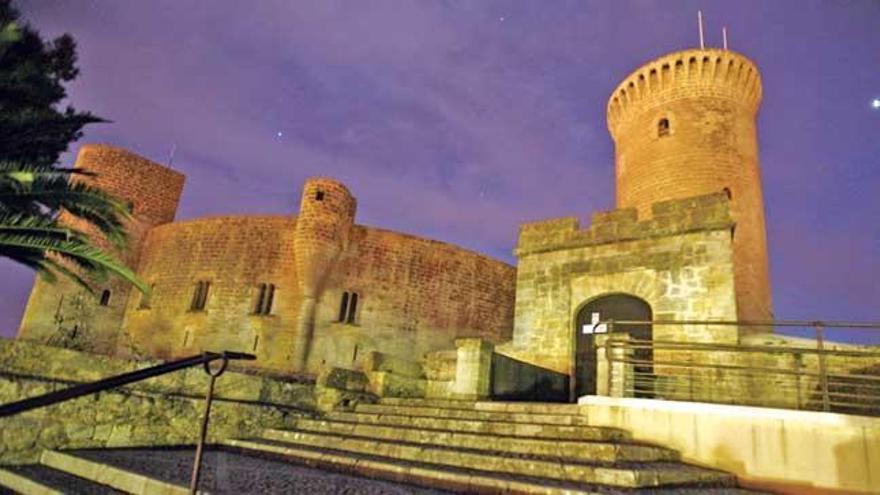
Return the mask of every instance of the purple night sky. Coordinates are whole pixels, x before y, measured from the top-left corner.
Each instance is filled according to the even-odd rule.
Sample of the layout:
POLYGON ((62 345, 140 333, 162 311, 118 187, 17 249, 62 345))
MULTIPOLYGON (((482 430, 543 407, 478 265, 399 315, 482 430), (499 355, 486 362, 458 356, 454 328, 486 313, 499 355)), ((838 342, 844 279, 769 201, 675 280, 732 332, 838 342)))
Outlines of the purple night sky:
MULTIPOLYGON (((72 105, 114 121, 89 127, 81 142, 104 142, 128 148, 163 164, 176 144, 173 166, 188 175, 178 219, 230 213, 296 213, 302 180, 315 174, 344 180, 359 200, 358 222, 451 242, 511 262, 519 223, 574 214, 588 220, 591 211, 613 207, 613 147, 605 125, 605 104, 612 89, 634 69, 658 55, 697 45, 696 11, 703 8, 709 45, 719 46, 722 23, 729 27, 731 47, 756 61, 763 75, 764 97, 759 126, 775 313, 778 319, 880 320, 880 109, 872 109, 872 100, 880 97, 880 2, 870 1, 511 1, 242 1, 238 0, 64 1, 18 1, 24 17, 48 37, 68 32, 78 40, 81 76, 69 86, 72 105)), ((34 277, 30 271, 0 259, 0 335, 13 335, 34 277)))

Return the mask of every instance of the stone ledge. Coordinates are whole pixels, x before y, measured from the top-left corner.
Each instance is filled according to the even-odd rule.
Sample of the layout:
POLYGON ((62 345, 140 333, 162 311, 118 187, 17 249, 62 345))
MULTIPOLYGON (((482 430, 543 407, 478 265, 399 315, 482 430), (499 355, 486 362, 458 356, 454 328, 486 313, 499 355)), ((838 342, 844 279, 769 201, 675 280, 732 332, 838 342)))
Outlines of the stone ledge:
POLYGON ((555 219, 523 225, 520 230, 520 238, 514 253, 518 258, 533 254, 598 245, 671 236, 695 232, 719 230, 731 230, 735 225, 730 213, 730 201, 725 191, 711 194, 654 203, 652 207, 653 217, 639 222, 633 209, 622 209, 596 213, 593 217, 593 224, 588 228, 580 230, 576 218, 555 219))

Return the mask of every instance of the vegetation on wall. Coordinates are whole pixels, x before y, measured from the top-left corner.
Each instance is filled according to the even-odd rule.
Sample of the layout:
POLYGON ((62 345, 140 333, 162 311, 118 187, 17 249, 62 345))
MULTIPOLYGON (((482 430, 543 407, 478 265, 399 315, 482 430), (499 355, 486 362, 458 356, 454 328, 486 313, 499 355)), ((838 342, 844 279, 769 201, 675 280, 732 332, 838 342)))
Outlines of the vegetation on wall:
POLYGON ((8 0, 0 0, 0 254, 36 270, 49 280, 55 280, 58 275, 67 277, 91 291, 94 284, 112 275, 120 276, 145 293, 148 289, 133 272, 108 252, 96 245, 88 230, 100 233, 113 247, 122 248, 126 245, 125 221, 131 214, 126 203, 79 179, 91 175, 87 170, 64 168, 58 165, 59 155, 66 151, 70 143, 81 137, 83 126, 103 120, 87 112, 80 112, 69 106, 60 111, 58 104, 67 97, 64 85, 78 76, 75 41, 67 34, 46 42, 35 29, 19 22, 19 15, 8 0), (85 228, 77 228, 65 219, 77 219, 85 228))

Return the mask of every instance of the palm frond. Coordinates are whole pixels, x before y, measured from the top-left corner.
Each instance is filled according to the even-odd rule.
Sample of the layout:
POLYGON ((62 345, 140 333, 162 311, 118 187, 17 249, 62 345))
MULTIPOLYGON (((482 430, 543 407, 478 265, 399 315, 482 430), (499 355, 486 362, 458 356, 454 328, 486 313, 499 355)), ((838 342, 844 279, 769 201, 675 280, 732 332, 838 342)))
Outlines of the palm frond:
POLYGON ((11 257, 21 257, 21 252, 53 253, 65 259, 70 260, 86 270, 90 275, 99 276, 108 272, 116 275, 133 284, 142 292, 147 292, 149 288, 130 269, 106 252, 79 239, 66 240, 58 239, 54 234, 47 236, 42 236, 34 234, 26 235, 11 231, 4 230, 0 224, 0 255, 11 257))

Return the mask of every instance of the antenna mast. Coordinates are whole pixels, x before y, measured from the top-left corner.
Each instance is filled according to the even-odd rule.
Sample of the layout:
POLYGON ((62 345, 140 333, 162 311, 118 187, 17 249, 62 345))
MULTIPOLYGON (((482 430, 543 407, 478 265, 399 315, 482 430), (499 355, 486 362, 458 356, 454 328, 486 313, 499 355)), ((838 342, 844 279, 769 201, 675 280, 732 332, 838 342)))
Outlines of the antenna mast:
POLYGON ((172 167, 172 163, 174 158, 174 156, 176 149, 176 143, 172 145, 169 156, 167 165, 170 169, 172 167))
POLYGON ((698 23, 700 43, 700 49, 705 49, 704 40, 703 24, 702 11, 698 10, 698 23))
POLYGON ((722 28, 723 44, 723 48, 724 50, 728 50, 728 46, 727 29, 728 28, 724 27, 722 28))

